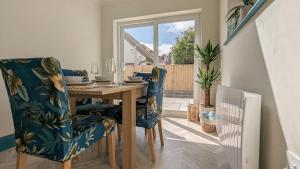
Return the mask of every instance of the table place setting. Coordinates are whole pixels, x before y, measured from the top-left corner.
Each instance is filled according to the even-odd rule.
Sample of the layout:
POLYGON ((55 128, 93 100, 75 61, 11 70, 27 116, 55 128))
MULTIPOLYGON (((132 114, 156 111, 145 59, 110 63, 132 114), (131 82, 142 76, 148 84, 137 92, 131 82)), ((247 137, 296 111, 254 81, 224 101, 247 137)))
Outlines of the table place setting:
POLYGON ((128 76, 128 79, 130 80, 124 80, 122 84, 125 85, 144 85, 149 83, 142 79, 144 78, 140 76, 128 76))
POLYGON ((85 81, 83 76, 66 76, 65 78, 67 86, 76 86, 80 85, 81 86, 85 85, 89 85, 93 83, 94 82, 89 81, 85 81))
POLYGON ((68 88, 68 89, 73 90, 89 89, 96 88, 102 88, 106 87, 111 88, 119 86, 120 85, 114 84, 116 83, 111 83, 111 81, 106 79, 106 78, 98 76, 96 76, 95 80, 89 81, 85 81, 83 77, 81 76, 66 76, 66 84, 68 88))

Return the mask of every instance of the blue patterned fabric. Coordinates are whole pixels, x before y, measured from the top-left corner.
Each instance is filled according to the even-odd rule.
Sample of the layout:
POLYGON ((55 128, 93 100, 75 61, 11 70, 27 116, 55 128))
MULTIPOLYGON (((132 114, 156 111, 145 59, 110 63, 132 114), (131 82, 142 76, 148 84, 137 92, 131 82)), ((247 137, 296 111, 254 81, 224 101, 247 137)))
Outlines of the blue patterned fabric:
MULTIPOLYGON (((144 78, 142 79, 148 82, 151 80, 152 74, 153 73, 138 72, 137 73, 136 71, 135 76, 139 76, 144 78)), ((146 105, 146 96, 143 96, 145 97, 138 98, 136 103, 139 104, 140 104, 146 105)))
MULTIPOLYGON (((154 67, 150 76, 147 77, 152 77, 147 81, 149 82, 147 92, 147 94, 143 102, 137 100, 136 105, 136 114, 137 112, 136 121, 136 126, 146 128, 153 128, 157 123, 157 122, 161 117, 163 102, 163 100, 164 84, 167 72, 165 69, 154 67)), ((122 113, 120 112, 121 113, 117 113, 115 117, 116 119, 122 119, 122 113)), ((118 124, 120 121, 118 120, 118 124)))
POLYGON ((82 114, 86 115, 88 114, 104 116, 105 117, 114 118, 118 123, 122 123, 122 118, 119 114, 123 113, 122 112, 122 110, 120 106, 111 106, 108 104, 89 104, 85 105, 79 106, 77 108, 77 114, 82 114))
POLYGON ((137 104, 137 126, 147 128, 153 128, 157 123, 157 122, 161 117, 162 110, 163 104, 163 99, 164 85, 167 72, 165 69, 155 67, 152 71, 151 79, 149 81, 147 92, 146 101, 146 105, 144 106, 138 106, 137 104))
POLYGON ((136 71, 135 76, 138 76, 143 77, 143 80, 148 81, 152 80, 151 79, 152 73, 138 72, 137 73, 136 71))
POLYGON ((16 151, 26 153, 32 155, 46 158, 52 160, 62 162, 69 160, 76 156, 98 140, 102 138, 104 133, 110 133, 114 128, 114 120, 100 116, 77 116, 71 117, 68 99, 68 94, 60 64, 56 59, 50 58, 13 59, 0 61, 0 66, 8 94, 12 112, 16 139, 16 151))

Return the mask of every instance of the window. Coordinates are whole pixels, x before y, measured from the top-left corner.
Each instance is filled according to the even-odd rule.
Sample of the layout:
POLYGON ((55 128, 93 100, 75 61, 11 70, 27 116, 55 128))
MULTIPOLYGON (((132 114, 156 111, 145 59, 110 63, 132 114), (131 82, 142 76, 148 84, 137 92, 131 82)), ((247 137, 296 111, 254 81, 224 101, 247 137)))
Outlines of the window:
POLYGON ((195 44, 199 44, 201 47, 201 38, 200 19, 201 9, 191 9, 193 10, 182 11, 129 18, 114 20, 114 57, 117 62, 117 73, 114 78, 119 82, 125 80, 135 72, 151 72, 153 66, 164 67, 168 72, 165 82, 164 96, 166 104, 163 108, 164 112, 164 115, 169 116, 167 115, 182 117, 182 110, 185 110, 191 98, 194 98, 195 102, 199 102, 200 97, 199 96, 200 90, 199 85, 195 82, 197 79, 197 72, 201 64, 200 63, 199 59, 194 59, 194 48, 195 44), (174 102, 174 98, 178 98, 178 102, 174 102))
POLYGON ((119 71, 121 74, 122 79, 126 79, 128 75, 129 75, 136 71, 140 71, 147 72, 152 69, 153 66, 157 66, 173 64, 192 64, 194 61, 194 46, 196 33, 197 15, 190 15, 185 15, 169 17, 149 19, 145 19, 130 21, 122 22, 118 23, 119 25, 118 51, 118 63, 120 66, 119 71))

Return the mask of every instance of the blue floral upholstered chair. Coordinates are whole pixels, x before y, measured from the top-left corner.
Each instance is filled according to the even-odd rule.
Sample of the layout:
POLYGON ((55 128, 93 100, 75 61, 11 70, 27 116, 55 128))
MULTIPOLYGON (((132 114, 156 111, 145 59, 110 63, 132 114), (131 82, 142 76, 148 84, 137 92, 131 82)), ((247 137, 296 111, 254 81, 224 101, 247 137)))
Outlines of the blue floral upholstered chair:
POLYGON ((69 105, 67 89, 59 62, 54 58, 12 59, 0 61, 0 66, 8 94, 12 112, 15 131, 16 143, 16 151, 18 152, 17 165, 17 169, 25 169, 26 163, 26 154, 49 159, 62 163, 62 169, 71 169, 71 159, 75 157, 95 143, 100 141, 105 133, 107 135, 111 149, 109 151, 111 164, 113 168, 115 164, 114 132, 113 132, 115 124, 113 119, 102 116, 71 115, 69 105))
MULTIPOLYGON (((155 127, 158 123, 159 134, 162 147, 164 144, 162 129, 161 114, 162 114, 163 100, 164 84, 167 73, 168 72, 164 69, 155 67, 152 71, 151 75, 150 77, 148 72, 146 75, 147 79, 149 83, 148 86, 147 90, 147 94, 145 98, 145 101, 141 101, 137 100, 136 105, 136 114, 137 112, 136 121, 136 125, 137 127, 141 127, 146 129, 146 133, 148 137, 148 143, 150 148, 152 160, 154 163, 156 159, 156 155, 154 147, 155 127)), ((118 123, 120 123, 122 119, 122 117, 116 117, 118 123)), ((117 116, 122 116, 122 113, 116 113, 117 116)), ((138 75, 141 76, 143 75, 138 75)))

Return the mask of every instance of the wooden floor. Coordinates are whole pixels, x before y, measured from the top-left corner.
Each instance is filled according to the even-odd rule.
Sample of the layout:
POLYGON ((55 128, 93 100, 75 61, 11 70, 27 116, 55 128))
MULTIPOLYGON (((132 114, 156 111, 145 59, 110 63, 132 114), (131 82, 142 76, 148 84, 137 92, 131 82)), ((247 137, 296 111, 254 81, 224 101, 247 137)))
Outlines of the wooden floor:
MULTIPOLYGON (((150 157, 150 153, 148 148, 147 139, 145 138, 144 129, 140 128, 137 129, 137 165, 138 169, 229 169, 222 151, 221 147, 218 143, 218 138, 214 135, 208 135, 201 131, 201 127, 197 124, 189 122, 185 119, 171 118, 164 118, 163 123, 165 142, 165 147, 160 147, 159 136, 156 140, 157 162, 152 164, 150 157)), ((103 153, 101 157, 98 156, 96 144, 80 155, 80 161, 73 160, 72 169, 109 169, 108 158, 105 151, 103 153)), ((58 169, 61 164, 43 159, 29 156, 28 160, 27 169, 58 169)), ((14 149, 11 149, 0 153, 0 169, 15 169, 16 153, 14 149)), ((121 168, 121 163, 120 142, 117 145, 117 158, 118 168, 121 168)))

